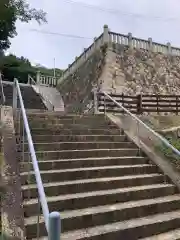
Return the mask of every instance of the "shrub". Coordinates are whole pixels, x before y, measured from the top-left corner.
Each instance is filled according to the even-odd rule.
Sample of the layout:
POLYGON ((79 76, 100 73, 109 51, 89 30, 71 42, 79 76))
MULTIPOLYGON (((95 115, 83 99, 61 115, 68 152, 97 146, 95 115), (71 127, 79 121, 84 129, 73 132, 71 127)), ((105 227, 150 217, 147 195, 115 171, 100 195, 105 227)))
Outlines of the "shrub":
MULTIPOLYGON (((163 144, 157 147, 157 150, 162 153, 165 157, 171 160, 180 160, 180 156, 179 156, 175 153, 174 152, 170 147, 167 147, 163 142, 163 144)), ((180 139, 178 138, 174 138, 171 136, 166 136, 166 138, 172 146, 173 146, 178 150, 180 151, 180 139)))

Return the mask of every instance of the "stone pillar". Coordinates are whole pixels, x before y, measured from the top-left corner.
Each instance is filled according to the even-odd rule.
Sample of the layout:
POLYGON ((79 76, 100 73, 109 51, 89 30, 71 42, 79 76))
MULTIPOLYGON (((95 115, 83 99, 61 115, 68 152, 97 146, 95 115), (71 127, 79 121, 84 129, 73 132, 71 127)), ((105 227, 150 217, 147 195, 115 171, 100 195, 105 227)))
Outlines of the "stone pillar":
POLYGON ((167 54, 170 55, 172 54, 171 43, 168 42, 167 45, 167 54))
POLYGON ((16 83, 14 80, 13 87, 13 110, 16 110, 17 108, 17 97, 18 95, 17 90, 16 83))
POLYGON ((153 51, 153 49, 152 38, 148 38, 148 49, 149 51, 153 51))
POLYGON ((39 84, 40 84, 40 71, 37 71, 36 78, 36 83, 39 84))
POLYGON ((108 25, 104 25, 103 38, 103 44, 106 44, 107 43, 108 45, 109 41, 109 32, 108 25))
POLYGON ((128 33, 128 45, 131 50, 133 48, 132 41, 132 33, 128 33))

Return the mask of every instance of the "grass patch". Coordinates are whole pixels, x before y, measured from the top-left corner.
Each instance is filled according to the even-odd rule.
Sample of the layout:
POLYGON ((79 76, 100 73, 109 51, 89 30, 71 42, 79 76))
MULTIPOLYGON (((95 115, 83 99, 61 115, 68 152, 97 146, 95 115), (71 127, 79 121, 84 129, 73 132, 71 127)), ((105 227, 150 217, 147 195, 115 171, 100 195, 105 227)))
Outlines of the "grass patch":
MULTIPOLYGON (((163 143, 162 144, 156 147, 156 150, 168 160, 179 170, 180 170, 180 156, 178 154, 174 153, 174 152, 171 148, 167 146, 163 143)), ((169 142, 169 143, 179 151, 180 151, 180 139, 178 138, 173 137, 169 135, 165 136, 164 136, 169 142)))

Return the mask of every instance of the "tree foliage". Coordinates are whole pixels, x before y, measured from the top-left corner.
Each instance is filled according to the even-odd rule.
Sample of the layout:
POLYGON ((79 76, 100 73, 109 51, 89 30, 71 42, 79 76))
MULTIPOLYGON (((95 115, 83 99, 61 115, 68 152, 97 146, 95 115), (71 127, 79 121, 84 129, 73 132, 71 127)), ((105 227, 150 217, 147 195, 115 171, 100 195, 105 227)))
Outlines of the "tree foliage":
POLYGON ((46 14, 44 11, 40 10, 36 10, 35 8, 31 8, 29 4, 28 4, 26 0, 0 0, 0 51, 5 50, 10 47, 10 43, 9 39, 15 36, 16 34, 16 28, 15 24, 18 19, 23 22, 27 22, 31 20, 35 20, 40 24, 44 22, 46 22, 46 14))
POLYGON ((10 4, 10 0, 0 0, 0 49, 1 51, 7 49, 10 45, 9 37, 10 38, 11 38, 16 34, 15 27, 15 23, 17 19, 16 13, 15 12, 15 8, 10 4))
MULTIPOLYGON (((31 75, 35 80, 37 71, 39 71, 44 75, 48 75, 52 76, 54 72, 54 70, 53 69, 49 69, 45 67, 37 65, 38 66, 32 66, 29 60, 23 57, 21 57, 19 58, 14 55, 11 54, 7 56, 3 56, 1 60, 0 61, 0 68, 2 72, 3 76, 3 79, 9 81, 13 81, 15 77, 16 78, 22 83, 27 83, 28 79, 28 75, 31 75)), ((61 76, 62 70, 58 69, 56 69, 56 77, 60 77, 61 76)))
POLYGON ((10 0, 11 4, 14 8, 15 9, 15 13, 18 19, 24 22, 29 22, 31 20, 36 20, 40 25, 42 22, 46 22, 46 13, 42 10, 37 10, 34 8, 30 8, 30 6, 27 2, 26 0, 10 0))

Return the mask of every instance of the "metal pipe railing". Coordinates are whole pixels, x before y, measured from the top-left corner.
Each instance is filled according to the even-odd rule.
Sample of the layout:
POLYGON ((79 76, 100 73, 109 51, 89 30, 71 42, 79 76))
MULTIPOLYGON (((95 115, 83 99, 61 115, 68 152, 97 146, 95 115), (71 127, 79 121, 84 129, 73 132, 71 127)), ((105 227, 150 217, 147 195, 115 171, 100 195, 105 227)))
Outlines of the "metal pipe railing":
MULTIPOLYGON (((49 210, 43 185, 41 177, 37 159, 31 134, 27 118, 26 112, 23 101, 19 84, 17 79, 15 79, 14 84, 14 91, 13 102, 17 102, 17 97, 19 97, 20 104, 20 108, 22 112, 23 121, 24 127, 25 132, 26 132, 29 149, 32 160, 33 167, 36 180, 39 197, 44 218, 46 228, 49 238, 49 240, 60 240, 60 214, 57 212, 49 213, 49 210), (53 226, 55 225, 56 227, 53 226), (52 232, 53 229, 53 234, 52 232)), ((12 103, 14 104, 12 105, 17 107, 17 103, 12 103)))
POLYGON ((175 147, 170 144, 168 140, 167 140, 158 133, 148 126, 143 122, 135 115, 128 110, 123 106, 111 97, 110 95, 103 91, 101 91, 104 95, 105 96, 111 100, 113 102, 125 112, 128 114, 135 120, 149 131, 160 140, 175 153, 180 157, 180 151, 178 151, 175 147))

